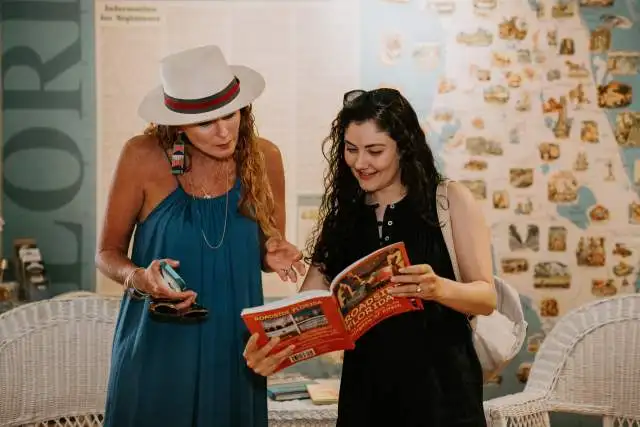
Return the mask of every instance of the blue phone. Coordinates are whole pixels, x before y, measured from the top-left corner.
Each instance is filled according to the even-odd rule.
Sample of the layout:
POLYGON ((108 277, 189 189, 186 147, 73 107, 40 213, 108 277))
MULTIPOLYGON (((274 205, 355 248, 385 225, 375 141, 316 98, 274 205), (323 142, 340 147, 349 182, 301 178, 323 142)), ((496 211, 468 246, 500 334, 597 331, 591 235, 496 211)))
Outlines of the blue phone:
POLYGON ((183 292, 186 288, 186 283, 176 271, 165 261, 161 261, 160 266, 160 270, 164 281, 170 289, 176 292, 183 292))

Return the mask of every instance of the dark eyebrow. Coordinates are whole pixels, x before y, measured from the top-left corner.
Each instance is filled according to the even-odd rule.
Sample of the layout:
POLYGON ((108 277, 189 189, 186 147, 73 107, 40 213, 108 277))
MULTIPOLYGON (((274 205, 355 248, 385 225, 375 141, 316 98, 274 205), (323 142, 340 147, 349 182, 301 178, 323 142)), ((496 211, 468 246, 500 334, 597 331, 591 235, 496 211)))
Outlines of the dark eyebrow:
MULTIPOLYGON (((383 147, 386 145, 382 143, 371 143, 373 144, 369 144, 365 145, 365 149, 373 148, 378 147, 383 147)), ((345 139, 345 144, 353 146, 355 146, 355 144, 354 144, 349 141, 345 139)))

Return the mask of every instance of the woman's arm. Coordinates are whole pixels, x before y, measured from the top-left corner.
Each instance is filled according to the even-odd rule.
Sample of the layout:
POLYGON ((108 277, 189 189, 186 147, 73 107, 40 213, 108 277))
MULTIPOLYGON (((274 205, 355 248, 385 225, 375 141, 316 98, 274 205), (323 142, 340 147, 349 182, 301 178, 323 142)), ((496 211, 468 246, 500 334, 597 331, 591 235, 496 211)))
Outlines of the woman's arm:
POLYGON ((264 155, 266 167, 266 171, 273 195, 275 204, 275 210, 274 215, 277 229, 284 238, 286 234, 286 220, 285 197, 285 177, 282 156, 278 147, 272 142, 263 138, 258 138, 258 144, 259 148, 264 155))
POLYGON ((258 140, 259 147, 264 156, 266 165, 266 171, 270 186, 273 193, 275 206, 273 214, 276 222, 276 227, 282 238, 278 239, 265 240, 265 235, 261 233, 262 268, 263 272, 276 272, 283 281, 290 280, 297 281, 297 277, 305 272, 304 264, 301 260, 302 255, 298 249, 286 240, 285 180, 283 163, 280 151, 276 145, 268 140, 262 138, 258 140))
POLYGON ((146 162, 145 146, 149 145, 148 136, 139 136, 127 141, 121 153, 112 180, 95 258, 95 263, 100 272, 109 278, 119 283, 124 283, 126 277, 137 268, 127 256, 130 239, 139 213, 142 208, 144 200, 143 181, 140 176, 146 162))
POLYGON ((493 269, 490 231, 485 221, 483 213, 470 190, 460 183, 453 182, 448 185, 449 206, 454 244, 462 283, 443 278, 442 295, 439 302, 461 312, 479 315, 490 315, 496 307, 497 297, 493 280, 493 269))
MULTIPOLYGON (((181 301, 175 308, 180 309, 190 306, 196 299, 195 291, 188 290, 177 292, 171 289, 165 284, 160 271, 160 260, 154 260, 147 266, 136 266, 128 257, 129 242, 137 221, 141 215, 144 216, 145 184, 154 183, 159 171, 158 164, 165 168, 167 175, 170 166, 162 149, 159 148, 157 140, 151 136, 143 135, 132 138, 127 142, 121 152, 111 184, 100 237, 98 241, 95 262, 98 269, 107 277, 122 284, 129 279, 131 285, 140 291, 156 298, 164 298, 181 301)), ((166 259, 164 260, 174 267, 178 266, 178 260, 166 259)))
POLYGON ((325 290, 329 289, 329 284, 325 277, 317 267, 312 265, 310 266, 307 274, 299 290, 300 292, 310 290, 325 290))
MULTIPOLYGON (((265 159, 265 165, 267 177, 274 197, 274 210, 273 215, 276 223, 276 227, 281 236, 285 239, 286 231, 285 185, 284 168, 281 153, 278 147, 272 142, 263 138, 258 138, 258 146, 265 159)), ((274 272, 265 262, 265 256, 267 252, 266 246, 267 240, 265 234, 260 229, 260 243, 262 266, 263 272, 274 272)))

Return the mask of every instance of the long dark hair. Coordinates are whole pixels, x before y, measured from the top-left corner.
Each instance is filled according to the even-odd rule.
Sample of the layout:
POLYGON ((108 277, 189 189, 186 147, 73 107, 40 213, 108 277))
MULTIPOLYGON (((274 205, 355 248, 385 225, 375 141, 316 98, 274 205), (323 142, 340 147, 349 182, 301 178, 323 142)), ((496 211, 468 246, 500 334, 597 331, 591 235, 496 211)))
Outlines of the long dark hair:
POLYGON ((356 224, 358 208, 365 202, 365 195, 344 158, 346 130, 351 123, 359 124, 372 120, 380 130, 385 132, 396 142, 399 158, 401 182, 407 189, 406 199, 420 215, 426 225, 439 226, 434 200, 438 184, 443 181, 443 176, 438 172, 433 154, 427 142, 425 134, 420 125, 416 112, 407 100, 397 90, 383 88, 370 91, 352 91, 345 94, 344 105, 333 122, 330 134, 323 144, 323 151, 328 164, 324 179, 325 191, 319 211, 318 223, 307 244, 307 261, 318 268, 331 281, 332 276, 354 260, 346 260, 341 246, 347 243, 356 224))

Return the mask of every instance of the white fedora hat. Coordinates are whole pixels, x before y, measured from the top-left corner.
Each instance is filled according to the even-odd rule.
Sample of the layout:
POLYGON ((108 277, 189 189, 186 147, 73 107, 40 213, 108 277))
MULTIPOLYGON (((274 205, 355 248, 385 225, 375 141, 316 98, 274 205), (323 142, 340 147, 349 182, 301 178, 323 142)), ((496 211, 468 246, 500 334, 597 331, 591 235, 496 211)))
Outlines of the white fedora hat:
POLYGON ((208 121, 227 115, 252 103, 265 89, 265 79, 256 71, 248 67, 236 65, 228 65, 220 48, 214 45, 207 45, 186 50, 164 57, 160 63, 160 75, 162 84, 154 89, 145 96, 138 109, 138 114, 148 122, 161 125, 186 125, 208 121))

